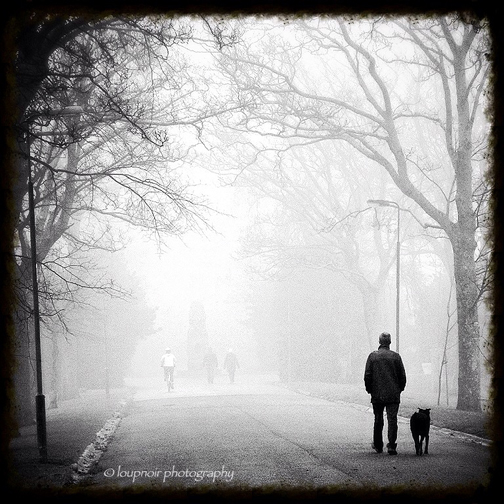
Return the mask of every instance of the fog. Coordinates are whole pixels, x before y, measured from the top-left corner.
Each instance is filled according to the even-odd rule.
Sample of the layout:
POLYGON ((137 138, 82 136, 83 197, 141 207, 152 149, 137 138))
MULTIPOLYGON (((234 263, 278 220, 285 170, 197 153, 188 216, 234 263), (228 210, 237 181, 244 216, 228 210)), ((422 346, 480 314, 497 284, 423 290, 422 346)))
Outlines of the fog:
MULTIPOLYGON (((336 19, 285 20, 252 18, 230 21, 228 30, 242 38, 214 41, 199 21, 191 20, 198 36, 170 48, 168 71, 163 47, 152 50, 153 60, 146 63, 143 48, 136 57, 120 54, 131 67, 130 92, 122 96, 145 113, 134 126, 111 123, 91 130, 84 111, 80 119, 84 133, 75 151, 48 155, 40 166, 67 167, 56 174, 89 175, 90 184, 83 183, 61 235, 52 241, 55 221, 60 202, 49 189, 52 179, 39 187, 51 203, 39 211, 39 240, 49 242, 44 257, 48 266, 43 284, 65 293, 45 300, 43 364, 49 389, 63 399, 78 389, 116 387, 138 379, 161 380, 160 358, 168 346, 176 356, 178 373, 200 372, 205 348, 212 347, 221 365, 229 347, 238 355, 241 373, 268 373, 280 381, 316 381, 361 384, 366 356, 377 347, 380 332, 389 332, 406 365, 410 393, 435 393, 454 405, 460 374, 469 369, 478 374, 475 387, 488 395, 488 311, 483 301, 488 284, 488 190, 486 149, 489 123, 485 114, 486 64, 479 49, 469 53, 476 63, 443 72, 428 59, 430 34, 420 44, 415 23, 349 23, 336 19), (469 130, 460 124, 470 124, 467 153, 453 139, 469 130), (76 264, 85 271, 75 287, 68 279, 76 264), (463 117, 464 106, 452 105, 463 96, 470 100, 471 117, 463 117), (457 326, 457 309, 471 314, 473 322, 457 326), (468 81, 473 88, 464 93, 454 87, 468 81), (460 80, 451 79, 453 71, 468 72, 460 80), (78 373, 69 373, 75 359, 79 362, 78 373), (461 117, 445 117, 456 108, 461 117)), ((42 157, 49 120, 34 141, 42 157)), ((453 37, 459 40, 466 34, 459 21, 449 21, 453 37)), ((442 29, 432 28, 444 52, 451 48, 442 29)))
POLYGON ((216 205, 224 212, 233 211, 233 215, 216 218, 211 224, 216 230, 207 235, 189 233, 178 240, 173 240, 165 252, 159 253, 156 243, 143 241, 138 237, 124 253, 124 259, 131 271, 141 279, 141 285, 145 293, 145 302, 156 309, 156 333, 138 344, 130 369, 131 376, 160 376, 159 361, 166 347, 170 347, 177 358, 177 367, 184 370, 188 369, 188 350, 189 312, 193 303, 200 303, 204 308, 206 315, 206 327, 208 334, 208 345, 214 349, 222 362, 228 349, 233 348, 240 358, 243 368, 252 370, 258 368, 258 350, 252 332, 245 324, 247 310, 243 298, 243 289, 247 288, 245 266, 236 258, 239 251, 239 233, 245 222, 236 207, 237 199, 233 197, 230 190, 215 191, 216 205))
MULTIPOLYGON (((202 351, 197 355, 191 354, 190 313, 195 302, 204 308, 206 336, 204 347, 211 346, 217 354, 221 374, 225 354, 230 347, 239 356, 240 368, 238 375, 265 374, 279 381, 298 380, 361 384, 366 354, 378 347, 378 336, 381 331, 391 332, 395 347, 396 283, 393 258, 380 298, 380 310, 374 332, 368 336, 361 293, 343 275, 311 265, 319 260, 320 244, 313 248, 313 258, 303 252, 303 259, 289 264, 279 276, 260 273, 269 267, 270 259, 243 252, 261 212, 257 208, 277 208, 272 202, 268 204, 253 191, 219 185, 215 177, 209 176, 204 185, 197 186, 212 208, 219 211, 210 220, 211 228, 203 232, 192 231, 170 239, 165 247, 133 230, 126 232, 127 244, 123 250, 113 254, 113 262, 119 264, 120 274, 116 280, 127 288, 131 277, 137 280, 132 293, 142 306, 154 313, 152 324, 134 328, 127 336, 131 343, 127 351, 121 347, 125 329, 118 328, 111 319, 108 324, 107 364, 94 354, 93 363, 82 367, 82 377, 91 373, 99 380, 87 385, 93 388, 126 384, 163 387, 160 358, 168 346, 177 358, 177 374, 197 376, 203 381, 202 351), (191 368, 191 358, 196 361, 191 368)), ((439 367, 443 349, 449 286, 439 273, 441 265, 433 254, 414 255, 409 259, 407 244, 404 249, 401 313, 401 352, 408 374, 408 394, 433 397, 439 393, 439 367), (417 289, 424 288, 429 293, 419 302, 417 289), (418 312, 418 306, 423 306, 424 314, 418 312)), ((450 335, 447 356, 449 363, 441 380, 441 396, 443 403, 456 404, 456 339, 450 335)), ((382 230, 386 237, 394 233, 385 227, 392 219, 378 220, 374 210, 369 210, 367 219, 357 231, 382 230)), ((290 223, 282 213, 282 228, 296 225, 296 218, 290 223)), ((312 238, 319 238, 320 232, 308 232, 312 238)), ((410 247, 417 231, 412 229, 410 247)))

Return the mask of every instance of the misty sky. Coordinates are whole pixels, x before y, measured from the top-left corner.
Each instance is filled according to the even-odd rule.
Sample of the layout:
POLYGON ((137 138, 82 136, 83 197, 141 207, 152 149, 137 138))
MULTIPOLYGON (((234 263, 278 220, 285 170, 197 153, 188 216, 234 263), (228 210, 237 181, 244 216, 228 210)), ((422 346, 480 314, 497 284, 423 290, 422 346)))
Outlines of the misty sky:
POLYGON ((139 344, 132 366, 136 373, 153 373, 151 362, 169 344, 178 356, 181 367, 186 366, 186 336, 189 325, 188 320, 189 307, 193 301, 199 301, 204 305, 207 315, 207 326, 210 342, 221 353, 230 346, 250 356, 242 356, 242 362, 254 364, 255 351, 253 340, 240 322, 244 312, 239 299, 236 299, 237 285, 246 274, 243 263, 237 259, 240 233, 246 222, 246 205, 235 195, 240 192, 230 187, 220 188, 210 182, 199 190, 207 195, 211 207, 222 213, 212 217, 211 222, 215 230, 206 230, 203 234, 192 230, 180 237, 169 240, 167 249, 160 250, 154 240, 147 240, 139 234, 132 234, 130 243, 122 254, 131 272, 141 279, 147 302, 157 310, 157 333, 139 344), (233 340, 238 340, 238 348, 233 340))

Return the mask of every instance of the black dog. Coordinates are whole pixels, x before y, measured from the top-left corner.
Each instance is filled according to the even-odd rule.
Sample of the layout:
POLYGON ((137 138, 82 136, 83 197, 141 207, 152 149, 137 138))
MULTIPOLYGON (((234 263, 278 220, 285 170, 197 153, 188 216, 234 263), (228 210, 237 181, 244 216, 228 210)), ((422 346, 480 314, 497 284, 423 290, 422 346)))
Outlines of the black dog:
POLYGON ((411 417, 410 422, 410 426, 415 445, 416 455, 422 455, 422 453, 428 454, 429 435, 430 423, 430 409, 423 409, 419 408, 419 411, 414 413, 411 417), (422 445, 425 438, 425 450, 422 452, 422 445))

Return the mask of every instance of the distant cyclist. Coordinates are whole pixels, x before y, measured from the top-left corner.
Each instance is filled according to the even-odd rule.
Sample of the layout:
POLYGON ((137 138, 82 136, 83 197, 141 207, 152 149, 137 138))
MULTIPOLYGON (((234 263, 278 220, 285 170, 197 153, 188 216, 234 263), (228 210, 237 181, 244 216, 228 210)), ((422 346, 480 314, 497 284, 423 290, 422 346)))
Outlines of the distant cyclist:
POLYGON ((172 352, 170 348, 166 348, 165 352, 161 359, 161 366, 164 370, 164 379, 167 383, 168 391, 174 388, 174 377, 175 357, 172 352))

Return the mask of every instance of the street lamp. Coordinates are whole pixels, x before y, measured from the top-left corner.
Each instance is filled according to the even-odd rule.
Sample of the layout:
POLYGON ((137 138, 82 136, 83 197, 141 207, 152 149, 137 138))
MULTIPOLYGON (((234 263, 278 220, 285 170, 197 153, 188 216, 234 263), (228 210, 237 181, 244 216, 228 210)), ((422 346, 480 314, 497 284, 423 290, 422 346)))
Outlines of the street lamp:
POLYGON ((396 351, 399 352, 400 316, 400 211, 401 209, 397 203, 393 201, 377 199, 377 200, 372 199, 367 202, 372 205, 375 205, 385 207, 393 207, 397 208, 397 232, 396 255, 396 351))
MULTIPOLYGON (((31 262, 34 324, 36 372, 36 379, 37 391, 35 401, 36 409, 37 439, 40 459, 42 463, 47 463, 47 432, 46 417, 45 398, 43 391, 40 322, 39 296, 37 267, 36 233, 35 224, 35 210, 33 180, 32 176, 31 147, 32 136, 31 123, 28 125, 27 140, 27 145, 28 161, 27 165, 28 173, 29 224, 30 232, 31 262)), ((83 109, 79 106, 70 106, 59 110, 53 110, 46 114, 51 117, 59 116, 74 115, 82 113, 83 109)), ((52 131, 39 134, 39 136, 47 136, 53 135, 52 131)))
POLYGON ((29 131, 27 140, 28 158, 28 186, 29 208, 29 217, 31 256, 32 283, 33 299, 34 323, 36 363, 36 385, 37 383, 36 406, 37 440, 39 449, 40 461, 44 463, 47 462, 47 444, 46 421, 45 396, 43 395, 42 379, 41 346, 40 333, 40 319, 38 290, 37 261, 35 223, 34 195, 32 175, 31 158, 31 134, 29 131))

